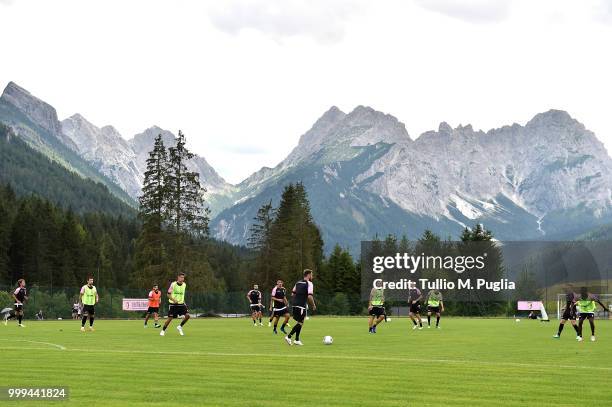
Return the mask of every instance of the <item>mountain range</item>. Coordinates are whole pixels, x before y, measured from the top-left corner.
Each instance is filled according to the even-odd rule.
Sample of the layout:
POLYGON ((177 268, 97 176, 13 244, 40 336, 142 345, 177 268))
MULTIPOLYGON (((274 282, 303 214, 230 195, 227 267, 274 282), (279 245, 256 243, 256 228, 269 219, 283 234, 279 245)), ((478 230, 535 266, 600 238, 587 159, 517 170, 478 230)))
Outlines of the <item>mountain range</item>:
MULTIPOLYGON (((348 114, 333 106, 301 137, 297 145, 283 161, 273 168, 264 167, 237 185, 228 184, 201 156, 195 156, 188 166, 200 174, 201 181, 207 189, 206 198, 213 212, 211 231, 217 238, 244 245, 253 218, 261 205, 270 201, 277 204, 284 186, 290 182, 303 182, 309 195, 313 217, 321 228, 327 247, 337 243, 358 251, 359 242, 390 233, 416 238, 426 229, 456 238, 464 227, 480 223, 491 229, 499 240, 569 239, 612 222, 612 160, 602 144, 591 131, 564 111, 552 110, 535 115, 525 126, 514 124, 485 132, 474 129, 469 125, 454 128, 442 122, 436 131, 429 131, 412 140, 403 124, 394 117, 365 106, 358 106, 348 114)), ((148 153, 156 136, 161 133, 166 145, 174 144, 174 134, 155 125, 127 140, 112 126, 97 127, 77 113, 59 122, 55 109, 11 81, 0 98, 0 118, 31 146, 80 175, 103 183, 120 198, 133 204, 140 191, 148 153)))

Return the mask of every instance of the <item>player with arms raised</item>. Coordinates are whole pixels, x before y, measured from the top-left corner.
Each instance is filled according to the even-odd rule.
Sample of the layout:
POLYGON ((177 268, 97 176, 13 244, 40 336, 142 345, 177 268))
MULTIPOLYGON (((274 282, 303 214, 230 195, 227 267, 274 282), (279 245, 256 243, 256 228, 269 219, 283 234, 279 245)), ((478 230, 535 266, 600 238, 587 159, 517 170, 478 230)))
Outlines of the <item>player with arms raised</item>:
POLYGON ((591 336, 591 341, 596 341, 595 332, 595 326, 594 322, 596 306, 598 304, 606 311, 610 312, 606 306, 593 294, 589 293, 586 287, 582 287, 580 296, 576 302, 576 306, 579 313, 579 325, 578 330, 579 332, 577 340, 581 342, 583 340, 582 335, 583 320, 588 319, 590 326, 592 335, 591 336))
POLYGON ((297 323, 286 337, 284 338, 288 345, 294 344, 302 347, 303 344, 300 340, 300 335, 306 314, 306 307, 309 303, 312 311, 316 311, 316 305, 314 301, 313 295, 312 270, 306 269, 303 273, 303 279, 296 283, 292 290, 293 302, 293 317, 297 323), (292 343, 292 336, 295 334, 296 339, 292 343))
POLYGON ((190 317, 185 300, 186 285, 185 280, 185 273, 180 272, 177 277, 177 281, 172 282, 167 292, 167 296, 169 301, 169 305, 168 318, 160 332, 160 336, 164 336, 167 328, 173 319, 174 318, 179 318, 180 316, 184 316, 183 320, 177 328, 181 336, 184 336, 183 327, 186 324, 190 317))

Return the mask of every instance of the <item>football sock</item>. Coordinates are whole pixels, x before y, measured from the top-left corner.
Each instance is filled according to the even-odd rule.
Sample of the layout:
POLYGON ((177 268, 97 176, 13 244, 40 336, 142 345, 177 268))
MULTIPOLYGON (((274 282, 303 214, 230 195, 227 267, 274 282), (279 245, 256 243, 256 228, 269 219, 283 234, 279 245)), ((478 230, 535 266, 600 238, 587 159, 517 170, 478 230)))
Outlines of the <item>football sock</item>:
POLYGON ((303 325, 297 324, 296 336, 296 340, 298 341, 301 339, 299 339, 301 331, 302 326, 303 325))

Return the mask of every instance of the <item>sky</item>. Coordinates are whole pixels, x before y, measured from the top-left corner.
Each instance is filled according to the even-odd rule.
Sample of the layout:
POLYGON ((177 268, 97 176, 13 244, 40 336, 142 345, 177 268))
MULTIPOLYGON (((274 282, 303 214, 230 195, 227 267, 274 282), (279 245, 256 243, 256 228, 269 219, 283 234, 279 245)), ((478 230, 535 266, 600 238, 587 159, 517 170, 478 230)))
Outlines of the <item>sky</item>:
POLYGON ((243 0, 204 1, 108 0, 0 0, 0 88, 12 80, 55 107, 61 120, 77 112, 99 127, 112 124, 128 139, 154 124, 172 131, 184 130, 191 151, 203 156, 228 182, 237 183, 263 166, 274 167, 296 146, 300 136, 333 104, 347 113, 360 104, 397 116, 413 139, 445 121, 454 126, 470 124, 483 131, 515 122, 523 125, 536 114, 553 108, 565 110, 592 130, 612 152, 612 116, 610 111, 612 92, 612 1, 606 0, 243 0))

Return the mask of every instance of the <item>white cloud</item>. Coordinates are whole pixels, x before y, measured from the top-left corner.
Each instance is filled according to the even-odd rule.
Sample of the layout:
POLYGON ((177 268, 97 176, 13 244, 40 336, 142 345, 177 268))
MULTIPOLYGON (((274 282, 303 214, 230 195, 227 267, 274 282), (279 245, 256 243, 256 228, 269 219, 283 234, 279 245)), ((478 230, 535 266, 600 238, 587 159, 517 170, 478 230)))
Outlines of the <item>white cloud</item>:
POLYGON ((345 26, 350 17, 359 11, 363 5, 362 1, 334 0, 271 0, 267 1, 247 0, 233 0, 217 3, 210 8, 209 17, 214 26, 223 31, 235 35, 245 30, 255 30, 273 38, 277 41, 281 41, 287 37, 304 36, 313 38, 319 43, 337 43, 345 36, 345 26))
POLYGON ((594 18, 599 21, 606 24, 612 24, 612 1, 608 0, 597 0, 593 8, 594 18))
POLYGON ((428 10, 440 13, 447 16, 473 23, 493 23, 505 20, 509 16, 510 4, 510 0, 415 0, 420 6, 428 10))
POLYGON ((13 3, 13 0, 0 0, 0 5, 9 5, 13 3))

